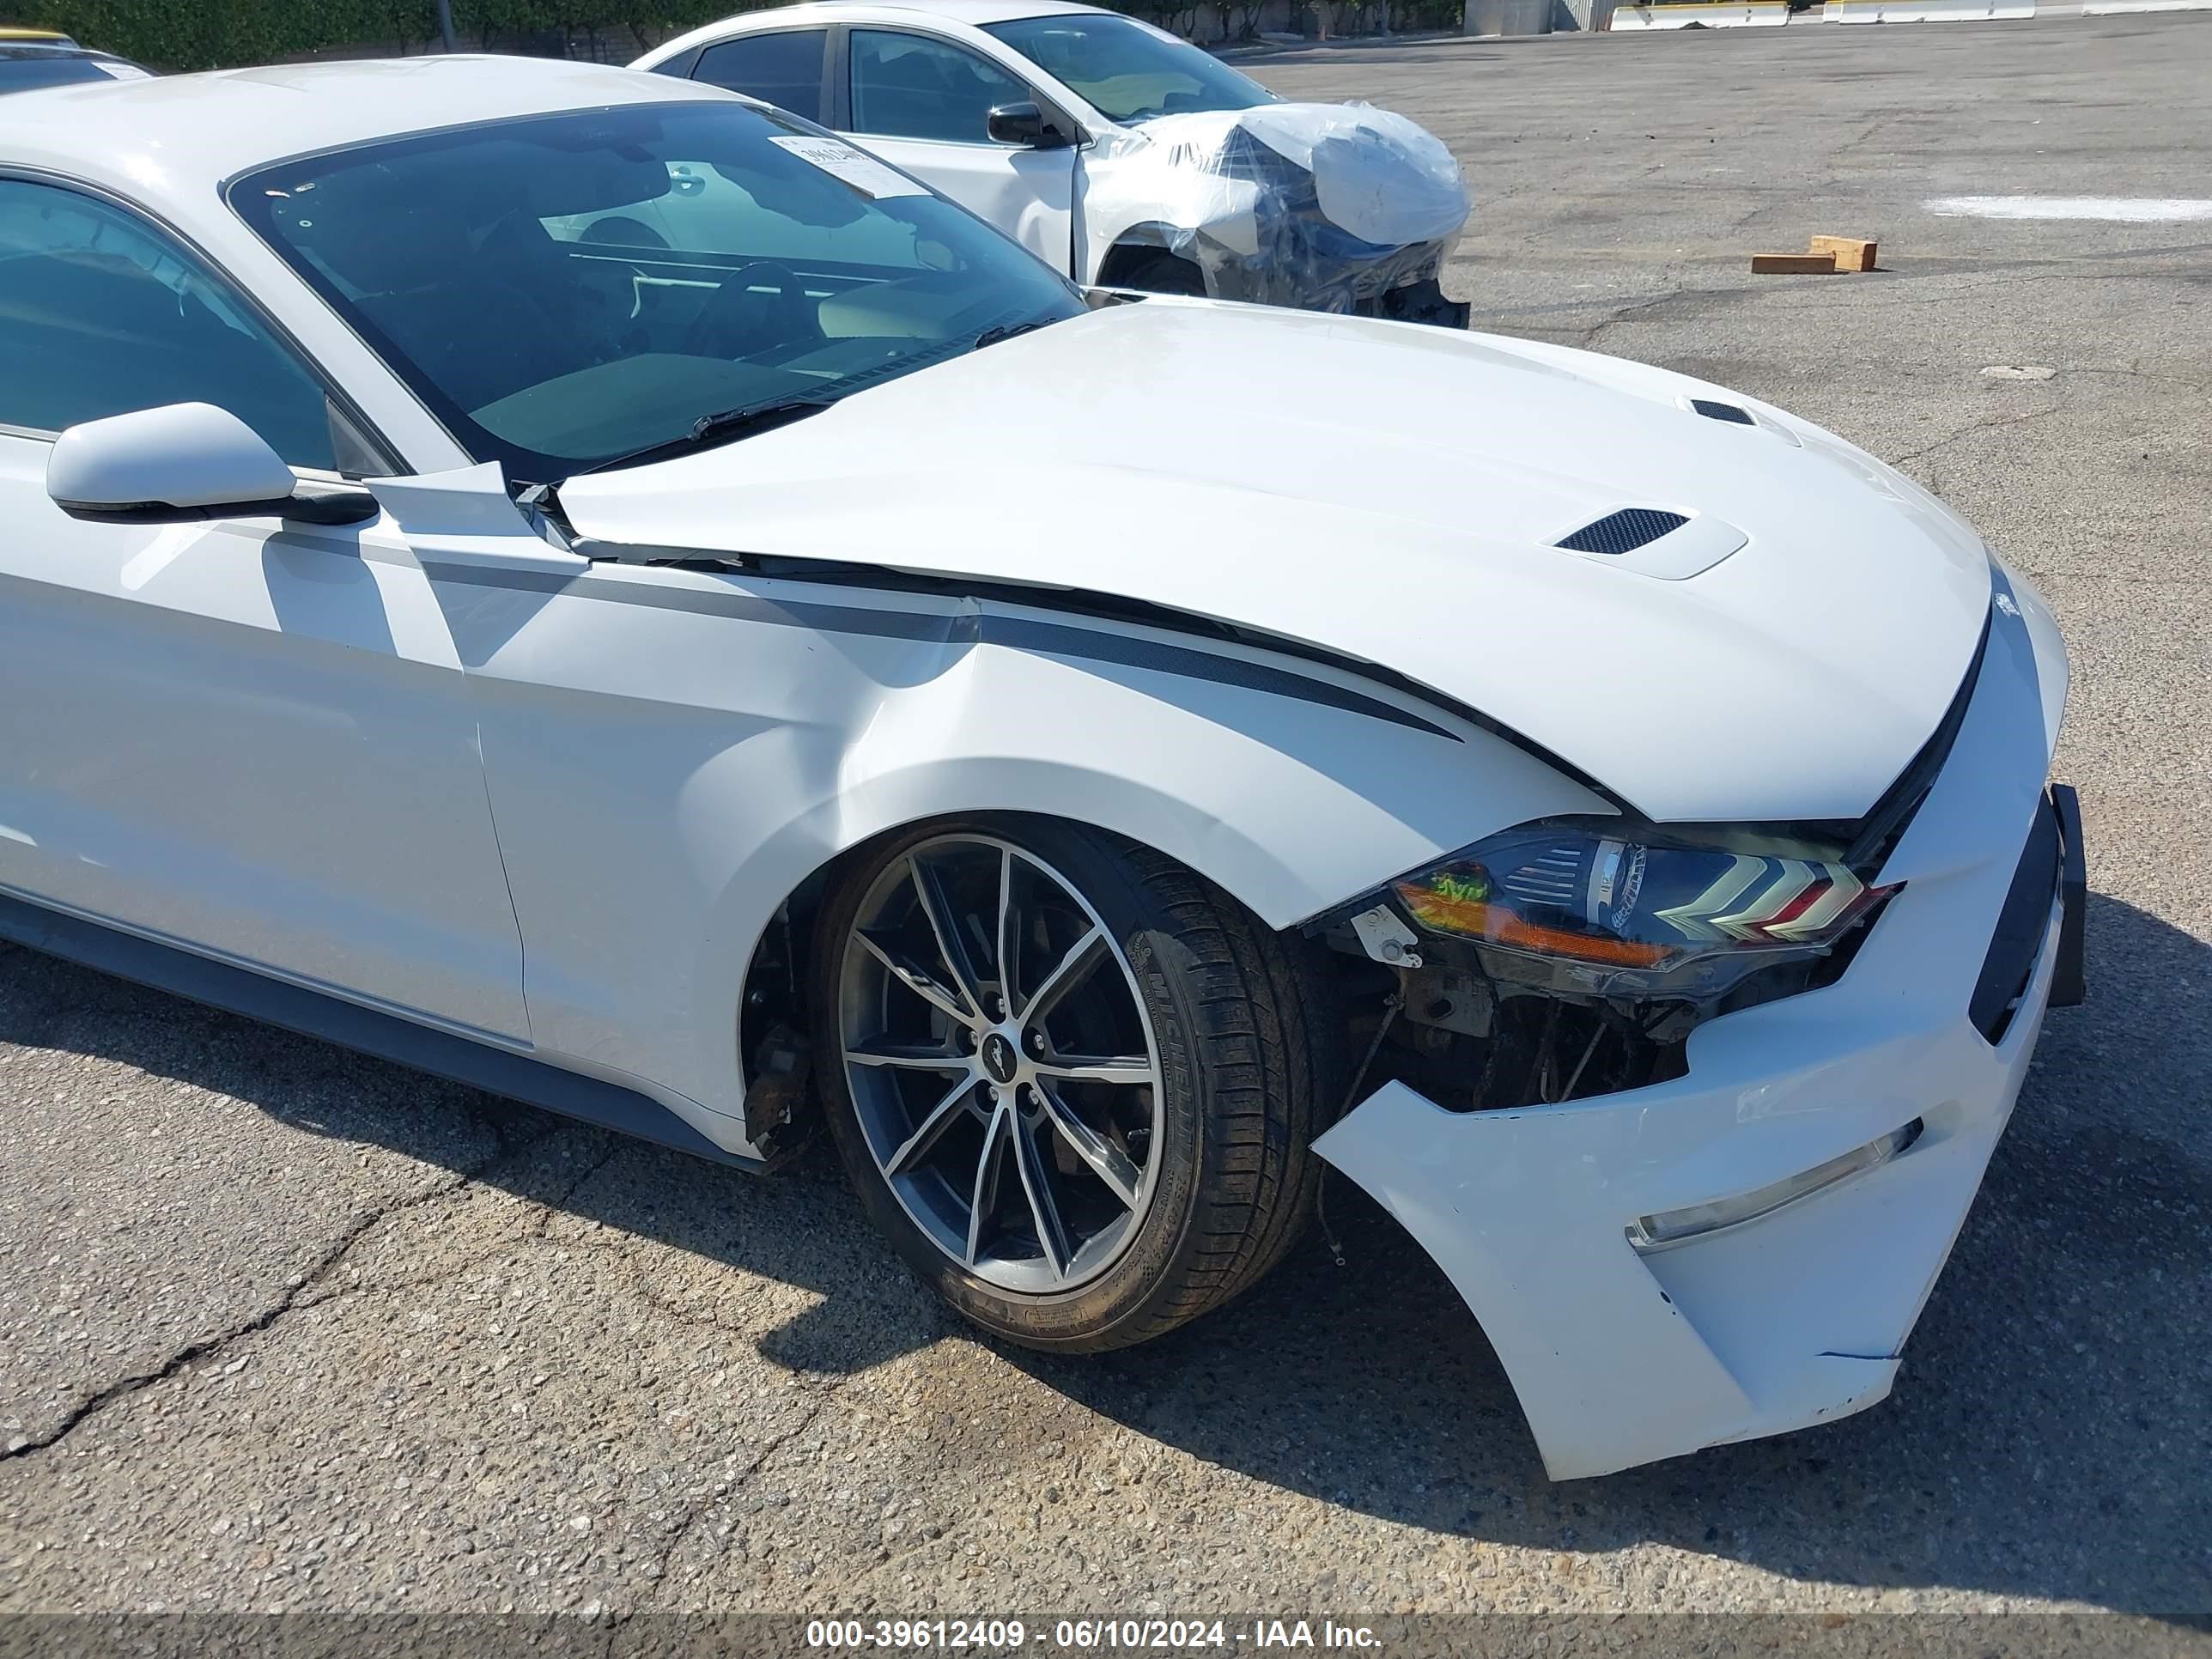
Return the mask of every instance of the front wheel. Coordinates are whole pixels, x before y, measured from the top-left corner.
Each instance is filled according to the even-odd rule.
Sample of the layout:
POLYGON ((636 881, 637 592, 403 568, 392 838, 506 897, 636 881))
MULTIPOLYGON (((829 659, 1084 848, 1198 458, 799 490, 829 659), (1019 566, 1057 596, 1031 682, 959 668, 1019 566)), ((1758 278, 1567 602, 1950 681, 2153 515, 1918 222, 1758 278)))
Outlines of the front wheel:
POLYGON ((964 1315, 994 1333, 1038 1347, 1093 1352, 1159 1335, 1237 1294, 1279 1258, 1310 1212, 1319 1169, 1310 1151, 1327 1078, 1308 956, 1190 872, 1152 851, 1100 832, 1050 821, 1009 819, 902 836, 856 862, 822 909, 817 941, 817 1040, 826 1109, 841 1154, 865 1206, 908 1262, 964 1315))

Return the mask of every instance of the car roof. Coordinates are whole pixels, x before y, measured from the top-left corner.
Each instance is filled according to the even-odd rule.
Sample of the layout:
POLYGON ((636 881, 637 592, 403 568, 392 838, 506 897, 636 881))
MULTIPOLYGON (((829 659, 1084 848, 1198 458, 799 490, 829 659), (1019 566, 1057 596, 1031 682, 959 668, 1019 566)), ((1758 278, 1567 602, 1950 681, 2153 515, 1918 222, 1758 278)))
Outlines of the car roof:
POLYGON ((730 95, 697 83, 561 60, 498 56, 438 55, 392 59, 275 66, 130 81, 111 81, 30 90, 0 100, 0 163, 36 166, 104 186, 154 208, 210 200, 225 179, 292 156, 428 131, 513 117, 647 101, 693 101, 730 95))
POLYGON ((61 32, 29 26, 0 25, 0 43, 31 43, 64 46, 76 46, 70 37, 61 32))

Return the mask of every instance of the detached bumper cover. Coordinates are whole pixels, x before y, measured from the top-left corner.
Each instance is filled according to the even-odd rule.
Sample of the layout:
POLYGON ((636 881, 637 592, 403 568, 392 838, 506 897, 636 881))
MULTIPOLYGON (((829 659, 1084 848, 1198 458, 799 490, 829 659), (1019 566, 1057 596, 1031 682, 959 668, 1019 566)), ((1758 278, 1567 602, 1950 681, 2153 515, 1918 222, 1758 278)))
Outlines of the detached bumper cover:
POLYGON ((1451 247, 1449 240, 1394 246, 1373 246, 1361 243, 1309 216, 1286 213, 1263 258, 1211 258, 1202 243, 1194 250, 1208 273, 1209 292, 1217 298, 1466 328, 1472 307, 1443 297, 1437 276, 1451 247))
POLYGON ((2049 1006, 2067 1007, 2080 1006, 2086 999, 2084 930, 2087 902, 2086 865, 2078 793, 2069 786, 2053 785, 2051 793, 2062 840, 2061 890, 2064 904, 2064 917, 2050 994, 2049 1006))
MULTIPOLYGON (((1449 1273, 1499 1354, 1553 1479, 1600 1474, 1707 1446, 1812 1425, 1875 1405, 1889 1392, 1903 1346, 1945 1262, 2017 1097, 2079 908, 2049 891, 2034 963, 1996 1042, 1977 1030, 1968 1006, 2045 797, 2066 665, 2041 602, 1999 574, 2000 603, 1982 673, 1950 758, 1884 869, 1882 880, 1905 882, 1837 984, 1717 1019, 1692 1035, 1687 1076, 1662 1085, 1553 1107, 1454 1115, 1395 1082, 1376 1092, 1316 1142, 1316 1149, 1388 1207, 1449 1273), (1881 1139, 1917 1119, 1923 1130, 1893 1160, 1736 1227, 1639 1254, 1626 1232, 1637 1218, 1752 1194, 1881 1139)), ((2059 807, 2075 871, 2080 826, 2059 807)))

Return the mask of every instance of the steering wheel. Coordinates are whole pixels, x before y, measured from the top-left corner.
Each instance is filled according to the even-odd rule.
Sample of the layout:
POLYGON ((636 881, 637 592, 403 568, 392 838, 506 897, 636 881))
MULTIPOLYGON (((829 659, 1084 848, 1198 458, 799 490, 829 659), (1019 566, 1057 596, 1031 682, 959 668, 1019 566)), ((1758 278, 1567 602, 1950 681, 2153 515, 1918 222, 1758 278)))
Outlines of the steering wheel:
POLYGON ((733 360, 753 357, 776 347, 817 343, 823 336, 796 273, 777 261, 759 258, 729 271, 688 329, 682 349, 686 355, 733 360), (773 297, 754 290, 764 287, 774 289, 773 297))

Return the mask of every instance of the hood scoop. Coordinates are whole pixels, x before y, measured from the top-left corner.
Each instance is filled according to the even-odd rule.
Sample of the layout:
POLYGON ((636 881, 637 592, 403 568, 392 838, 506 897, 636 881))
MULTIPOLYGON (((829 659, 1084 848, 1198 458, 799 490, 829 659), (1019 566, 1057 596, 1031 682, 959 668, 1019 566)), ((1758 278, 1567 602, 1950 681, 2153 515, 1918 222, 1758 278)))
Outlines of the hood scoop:
POLYGON ((1785 424, 1758 416, 1739 404, 1712 398, 1686 395, 1678 399, 1680 407, 1698 416, 1723 423, 1756 428, 1781 439, 1794 447, 1803 448, 1802 440, 1785 424))
POLYGON ((1691 398, 1688 405, 1697 414, 1713 420, 1748 426, 1756 424, 1753 416, 1748 411, 1738 405, 1717 400, 1698 398, 1691 398))
POLYGON ((1749 538, 1735 526, 1710 516, 1651 507, 1622 507, 1570 532, 1553 543, 1553 547, 1661 580, 1685 580, 1712 568, 1747 544, 1749 538))
POLYGON ((1568 550, 1615 556, 1626 554, 1656 540, 1690 522, 1686 515, 1667 511, 1646 508, 1624 508, 1583 526, 1559 540, 1555 544, 1568 550))

